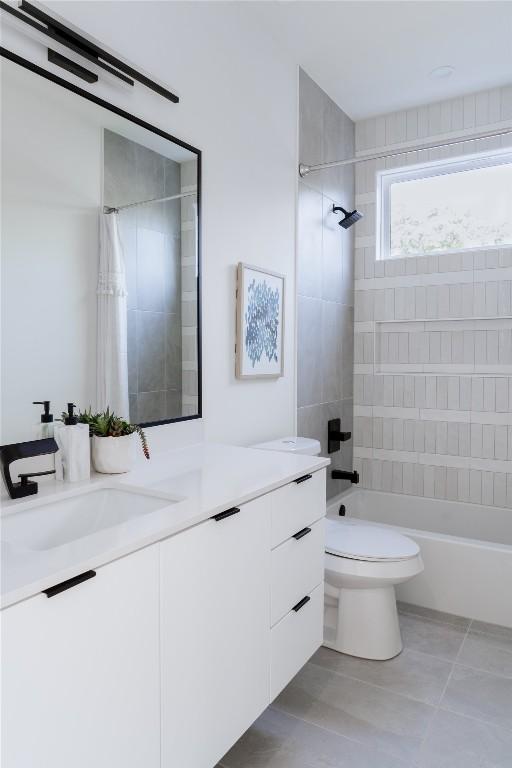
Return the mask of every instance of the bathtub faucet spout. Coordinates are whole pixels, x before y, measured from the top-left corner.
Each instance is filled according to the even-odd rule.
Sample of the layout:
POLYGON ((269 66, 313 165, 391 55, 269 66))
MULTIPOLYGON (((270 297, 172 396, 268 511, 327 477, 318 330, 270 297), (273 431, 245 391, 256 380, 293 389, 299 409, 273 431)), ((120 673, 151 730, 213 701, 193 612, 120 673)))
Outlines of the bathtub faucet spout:
POLYGON ((355 484, 359 484, 359 474, 356 470, 352 471, 353 472, 335 469, 331 471, 331 475, 332 479, 350 480, 351 483, 355 484))

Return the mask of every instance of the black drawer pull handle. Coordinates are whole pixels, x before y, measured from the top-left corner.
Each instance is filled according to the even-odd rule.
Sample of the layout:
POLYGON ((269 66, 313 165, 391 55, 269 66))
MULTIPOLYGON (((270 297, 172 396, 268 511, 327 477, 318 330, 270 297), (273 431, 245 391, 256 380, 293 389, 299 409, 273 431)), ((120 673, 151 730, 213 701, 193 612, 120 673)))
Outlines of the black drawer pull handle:
POLYGON ((302 483, 310 479, 312 479, 312 475, 311 474, 307 474, 307 475, 302 476, 294 480, 295 483, 298 484, 302 483))
POLYGON ((96 572, 94 570, 90 570, 83 573, 62 582, 42 591, 48 598, 52 597, 71 588, 96 576, 96 572))
POLYGON ((294 612, 298 612, 302 608, 311 600, 311 596, 306 596, 300 600, 292 609, 294 612))
POLYGON ((213 516, 210 518, 216 521, 220 521, 223 520, 240 512, 240 510, 238 507, 234 507, 213 516))
POLYGON ((293 537, 296 541, 302 538, 311 532, 312 528, 306 527, 294 534, 293 537))

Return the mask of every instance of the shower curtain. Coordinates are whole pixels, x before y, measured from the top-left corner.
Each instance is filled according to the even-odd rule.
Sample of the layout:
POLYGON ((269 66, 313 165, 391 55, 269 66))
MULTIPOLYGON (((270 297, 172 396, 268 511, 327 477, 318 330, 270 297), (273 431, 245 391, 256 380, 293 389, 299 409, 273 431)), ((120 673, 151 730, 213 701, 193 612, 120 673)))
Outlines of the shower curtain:
POLYGON ((127 343, 127 295, 124 262, 118 228, 118 214, 114 212, 108 214, 100 213, 100 251, 97 296, 98 319, 97 334, 97 408, 104 411, 108 406, 118 416, 129 419, 127 343))

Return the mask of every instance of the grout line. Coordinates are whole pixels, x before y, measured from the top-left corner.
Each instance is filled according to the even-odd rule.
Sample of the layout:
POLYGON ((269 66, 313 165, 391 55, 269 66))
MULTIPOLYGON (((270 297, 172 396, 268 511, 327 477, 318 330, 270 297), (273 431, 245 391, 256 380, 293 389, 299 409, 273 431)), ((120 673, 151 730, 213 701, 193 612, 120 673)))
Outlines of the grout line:
MULTIPOLYGON (((366 685, 372 688, 380 690, 407 700, 416 702, 428 707, 435 709, 437 704, 428 702, 405 693, 399 692, 392 688, 370 682, 359 677, 340 672, 336 670, 325 667, 312 661, 307 662, 317 668, 341 678, 349 679, 356 682, 366 685)), ((449 665, 454 664, 451 662, 444 662, 449 665)), ((435 660, 444 661, 439 659, 435 660)))
POLYGON ((353 737, 331 729, 312 721, 294 714, 276 705, 275 701, 270 704, 269 708, 279 712, 295 720, 312 726, 337 737, 372 750, 378 754, 389 756, 395 759, 399 759, 405 768, 406 764, 402 758, 397 758, 396 754, 389 752, 381 747, 377 747, 374 743, 369 743, 365 741, 361 741, 353 737))

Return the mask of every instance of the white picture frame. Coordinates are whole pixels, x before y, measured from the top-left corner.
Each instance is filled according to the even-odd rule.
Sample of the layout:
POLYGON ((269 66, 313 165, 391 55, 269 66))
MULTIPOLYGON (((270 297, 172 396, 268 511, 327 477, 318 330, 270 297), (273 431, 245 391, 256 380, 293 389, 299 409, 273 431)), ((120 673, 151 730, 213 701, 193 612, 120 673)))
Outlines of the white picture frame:
POLYGON ((236 377, 240 379, 257 378, 278 378, 284 376, 284 318, 285 280, 284 275, 240 262, 237 268, 237 296, 235 370, 236 377))

